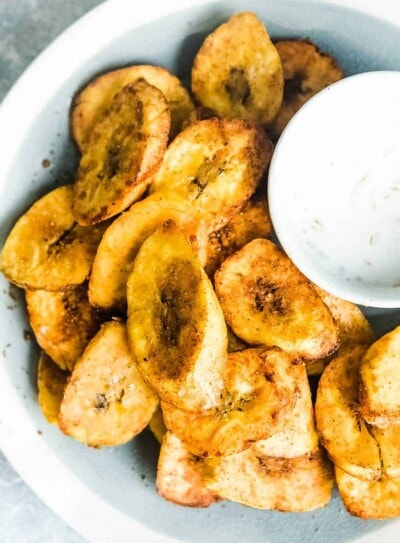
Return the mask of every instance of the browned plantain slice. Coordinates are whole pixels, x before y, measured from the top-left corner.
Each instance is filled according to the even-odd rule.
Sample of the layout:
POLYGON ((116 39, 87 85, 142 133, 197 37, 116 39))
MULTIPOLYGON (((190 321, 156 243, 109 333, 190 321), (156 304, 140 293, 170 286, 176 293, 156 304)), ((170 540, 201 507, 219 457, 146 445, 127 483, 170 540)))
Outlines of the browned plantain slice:
POLYGON ((237 117, 263 124, 267 124, 273 121, 282 103, 283 89, 283 77, 281 60, 277 51, 270 39, 263 24, 253 12, 243 12, 233 16, 207 37, 195 58, 192 70, 192 91, 201 105, 212 110, 220 117, 237 117))
POLYGON ((374 334, 370 325, 360 309, 354 304, 339 298, 331 294, 316 286, 315 287, 318 293, 329 309, 338 327, 339 341, 339 353, 346 349, 363 345, 368 346, 372 344, 374 340, 374 334))
POLYGON ((60 407, 69 374, 58 367, 50 358, 46 353, 42 352, 39 359, 37 380, 38 390, 38 402, 41 410, 47 421, 52 424, 57 424, 60 407))
POLYGON ((158 442, 161 444, 166 433, 167 429, 165 426, 162 410, 159 406, 154 413, 149 423, 149 428, 158 442))
POLYGON ((257 238, 267 238, 271 233, 272 227, 267 204, 264 199, 251 199, 245 203, 226 225, 219 229, 209 233, 205 249, 207 260, 205 265, 205 269, 208 275, 212 277, 217 269, 226 258, 251 241, 257 238))
POLYGON ((114 97, 123 87, 140 79, 144 79, 147 83, 160 90, 165 97, 170 109, 171 117, 171 138, 175 137, 181 130, 183 125, 191 115, 194 107, 189 94, 177 77, 164 68, 158 66, 144 65, 137 65, 111 71, 96 78, 75 97, 71 112, 71 126, 74 138, 81 151, 87 144, 90 135, 96 123, 110 106, 114 97))
POLYGON ((384 477, 377 481, 363 480, 355 477, 335 466, 335 475, 338 488, 344 504, 349 513, 363 519, 372 519, 381 520, 400 516, 400 478, 390 478, 384 477))
POLYGON ((59 367, 64 370, 72 370, 77 360, 90 340, 99 329, 101 317, 98 311, 91 306, 87 298, 87 283, 63 292, 49 292, 42 290, 26 291, 27 309, 30 323, 38 343, 59 367))
POLYGON ((370 431, 379 446, 381 459, 385 474, 390 478, 400 478, 400 425, 396 424, 382 428, 371 426, 370 431))
POLYGON ((227 332, 223 314, 210 282, 185 237, 172 221, 168 221, 144 242, 137 256, 128 283, 128 331, 131 349, 142 375, 151 388, 164 400, 182 409, 194 411, 211 408, 218 404, 223 385, 223 375, 227 354, 227 332))
POLYGON ((261 129, 240 120, 219 120, 214 118, 198 122, 190 126, 177 136, 167 149, 162 164, 153 177, 150 187, 150 192, 173 192, 185 200, 191 205, 194 222, 205 221, 214 230, 224 225, 253 193, 270 161, 273 146, 261 129))
POLYGON ((292 358, 278 348, 273 349, 248 349, 229 353, 227 366, 224 374, 225 387, 221 394, 220 406, 211 411, 203 413, 185 412, 163 402, 161 403, 166 427, 181 439, 189 451, 200 456, 220 456, 232 454, 246 449, 254 442, 285 430, 292 421, 290 414, 294 407, 299 390, 299 377, 305 370, 293 362, 292 358))
POLYGON ((313 96, 327 86, 343 78, 343 71, 332 57, 318 49, 313 43, 306 41, 290 40, 286 41, 279 41, 275 45, 282 62, 284 81, 284 89, 283 102, 278 115, 272 127, 272 135, 276 139, 280 136, 283 130, 296 112, 313 96))
POLYGON ((74 199, 73 212, 78 222, 83 225, 98 223, 121 212, 142 196, 148 185, 151 175, 159 165, 165 152, 170 125, 169 107, 161 91, 142 80, 139 80, 133 84, 126 85, 114 98, 110 106, 103 113, 95 124, 81 158, 74 187, 74 199))
POLYGON ((227 322, 237 336, 250 344, 276 345, 290 353, 308 360, 320 358, 333 352, 337 345, 337 331, 332 316, 311 284, 285 255, 269 240, 258 239, 249 243, 226 260, 215 274, 215 289, 223 309, 227 322), (240 299, 240 311, 237 305, 240 299))
MULTIPOLYGON (((184 201, 165 195, 154 194, 135 204, 125 213, 116 219, 106 231, 99 246, 94 262, 89 284, 89 299, 93 305, 107 309, 114 308, 121 310, 127 309, 126 292, 128 278, 132 271, 135 258, 143 242, 158 228, 166 221, 171 218, 180 227, 191 221, 191 214, 184 201)), ((196 237, 194 232, 192 236, 195 251, 196 237)))
POLYGON ((253 447, 256 453, 260 453, 265 456, 284 458, 294 458, 315 452, 319 446, 318 436, 315 425, 314 412, 310 388, 307 377, 305 366, 299 365, 298 370, 296 398, 296 402, 293 409, 287 414, 287 423, 288 429, 282 432, 277 433, 267 439, 258 441, 254 443, 253 447))
POLYGON ((59 414, 59 426, 64 433, 87 445, 95 447, 119 445, 128 441, 146 427, 158 405, 158 400, 144 382, 135 364, 129 349, 125 324, 118 321, 111 321, 101 326, 100 330, 87 347, 75 366, 65 391, 59 414))
POLYGON ((315 408, 317 426, 322 444, 335 464, 352 475, 363 479, 376 480, 381 477, 381 462, 379 448, 376 442, 359 413, 358 396, 360 362, 366 348, 358 347, 344 353, 331 362, 324 372, 319 383, 315 408))
POLYGON ((217 494, 222 498, 237 502, 254 508, 290 512, 301 512, 310 511, 327 505, 331 498, 333 483, 332 469, 323 452, 318 450, 311 454, 289 459, 263 456, 252 448, 243 452, 222 458, 218 461, 205 461, 204 474, 205 483, 209 490, 217 494))
POLYGON ((55 291, 63 290, 71 286, 81 284, 89 275, 98 244, 107 225, 84 228, 78 225, 73 217, 71 209, 72 205, 73 195, 71 186, 63 186, 54 190, 35 202, 29 210, 18 220, 7 239, 0 257, 0 269, 9 280, 22 288, 55 291))
POLYGON ((202 478, 203 466, 203 460, 187 451, 181 441, 175 436, 168 431, 163 438, 161 447, 157 470, 157 477, 156 484, 159 495, 171 502, 180 505, 192 507, 206 507, 220 500, 217 496, 209 491, 205 485, 202 478))
MULTIPOLYGON (((360 309, 354 304, 348 301, 343 300, 325 291, 318 286, 314 285, 321 298, 330 311, 334 319, 338 329, 339 347, 336 353, 340 354, 349 349, 359 346, 368 346, 372 344, 374 340, 374 334, 368 321, 364 316, 360 309)), ((321 375, 332 358, 327 356, 327 358, 315 361, 307 364, 307 371, 309 375, 321 375)))
POLYGON ((365 420, 372 425, 383 427, 393 424, 400 424, 400 326, 382 337, 371 346, 365 354, 360 365, 360 411, 365 420))

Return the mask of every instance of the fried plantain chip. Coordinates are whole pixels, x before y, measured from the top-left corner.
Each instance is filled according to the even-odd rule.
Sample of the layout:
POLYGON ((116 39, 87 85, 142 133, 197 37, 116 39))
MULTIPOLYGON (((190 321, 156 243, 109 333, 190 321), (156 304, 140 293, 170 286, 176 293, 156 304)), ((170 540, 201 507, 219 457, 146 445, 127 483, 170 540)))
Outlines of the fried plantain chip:
POLYGON ((67 384, 69 373, 61 370, 51 359, 46 353, 42 351, 39 359, 37 380, 38 392, 38 402, 41 410, 47 421, 52 424, 57 424, 59 411, 65 388, 67 384))
POLYGON ((223 314, 210 282, 185 237, 172 221, 168 221, 144 242, 136 257, 133 270, 128 281, 128 331, 131 349, 140 370, 146 382, 162 399, 182 409, 197 411, 211 408, 218 404, 223 386, 223 375, 227 354, 227 332, 223 314))
POLYGON ((264 24, 252 12, 242 12, 233 16, 207 37, 195 58, 192 69, 192 92, 201 105, 214 111, 216 115, 223 117, 235 117, 268 125, 275 118, 282 103, 283 89, 283 74, 281 61, 278 52, 268 36, 264 24))
POLYGON ((206 507, 220 500, 217 496, 209 491, 202 480, 203 460, 187 451, 181 441, 175 436, 168 431, 163 438, 161 447, 157 470, 157 477, 156 484, 159 495, 171 502, 179 505, 202 508, 206 507))
POLYGON ((240 120, 219 120, 214 118, 198 122, 190 126, 177 136, 167 149, 162 164, 153 177, 150 187, 150 192, 173 192, 190 204, 194 222, 205 221, 214 230, 224 225, 254 192, 268 165, 272 154, 272 145, 261 129, 240 120))
POLYGON ((309 383, 305 366, 299 364, 297 370, 297 381, 296 402, 293 409, 287 414, 287 423, 288 429, 282 432, 277 433, 267 439, 258 441, 254 443, 253 448, 256 452, 268 457, 293 458, 316 452, 319 446, 319 441, 314 418, 314 410, 309 383))
POLYGON ((330 500, 333 484, 333 476, 330 464, 321 450, 317 450, 313 453, 295 458, 276 458, 264 456, 252 448, 240 453, 224 457, 219 460, 205 461, 204 478, 207 488, 222 498, 237 502, 254 508, 290 512, 301 512, 310 511, 326 506, 330 500))
MULTIPOLYGON (((178 225, 183 228, 191 219, 190 211, 182 200, 166 195, 154 194, 137 203, 115 220, 106 231, 99 246, 94 262, 89 284, 89 298, 92 305, 106 309, 114 308, 125 311, 127 305, 126 294, 127 283, 129 276, 132 271, 135 258, 143 242, 158 228, 166 221, 171 218, 178 225)), ((195 251, 197 239, 196 233, 193 232, 190 238, 195 251)))
POLYGON ((154 413, 149 423, 149 428, 158 442, 161 444, 166 433, 167 429, 165 426, 162 410, 159 406, 154 413))
POLYGON ((159 166, 166 148, 170 124, 169 106, 161 92, 141 79, 134 83, 126 85, 114 98, 109 106, 95 124, 81 158, 74 187, 74 198, 73 213, 79 223, 83 225, 94 224, 120 213, 141 197, 147 187, 153 172, 159 166))
POLYGON ((185 412, 163 402, 161 403, 166 427, 179 438, 190 452, 200 456, 220 456, 232 454, 244 450, 256 441, 286 430, 292 421, 290 413, 294 408, 297 396, 301 393, 298 382, 299 374, 303 375, 304 368, 294 363, 291 357, 279 349, 248 349, 229 353, 227 365, 224 375, 225 387, 221 394, 220 405, 212 411, 201 413, 185 412))
MULTIPOLYGON (((374 334, 368 321, 364 316, 361 310, 354 304, 348 301, 339 298, 314 285, 318 294, 319 294, 323 301, 330 311, 338 328, 339 347, 334 356, 342 353, 349 349, 359 346, 368 346, 372 344, 374 340, 374 334)), ((327 358, 314 361, 307 364, 307 371, 309 375, 321 375, 326 367, 333 358, 328 356, 327 358)))
POLYGON ((29 320, 37 341, 41 347, 61 369, 71 371, 89 341, 99 329, 101 318, 100 313, 90 305, 87 296, 87 284, 83 284, 63 292, 48 292, 43 290, 25 291, 29 320))
POLYGON ((400 425, 396 424, 382 428, 371 426, 370 431, 379 446, 382 465, 385 473, 390 478, 400 478, 400 425))
POLYGON ((83 228, 77 224, 72 214, 73 191, 71 186, 63 186, 52 191, 34 203, 30 209, 18 220, 7 239, 0 257, 0 269, 9 280, 23 288, 36 290, 59 291, 84 282, 89 275, 98 244, 107 225, 105 224, 87 228, 83 228))
POLYGON ((266 238, 270 236, 272 227, 267 204, 264 199, 252 199, 243 205, 237 213, 235 213, 228 223, 221 228, 208 234, 205 251, 207 260, 206 259, 205 270, 211 278, 217 269, 226 258, 251 241, 258 238, 266 238))
POLYGON ((381 520, 400 516, 400 478, 395 479, 384 477, 376 481, 363 480, 355 477, 335 465, 335 475, 338 488, 344 504, 349 513, 363 519, 370 519, 381 520))
POLYGON ((309 41, 287 40, 277 42, 275 45, 281 59, 283 69, 284 85, 283 102, 271 131, 274 139, 278 139, 286 126, 296 112, 313 96, 324 88, 344 77, 343 71, 332 57, 318 49, 316 45, 309 41))
POLYGON ((317 292, 329 309, 337 325, 340 345, 338 351, 339 353, 346 349, 364 345, 369 346, 374 342, 374 334, 370 325, 360 309, 355 304, 337 297, 316 286, 317 292))
POLYGON ((227 322, 237 336, 252 345, 262 344, 268 346, 276 345, 290 353, 308 360, 317 359, 330 354, 337 347, 337 331, 332 316, 311 284, 285 255, 269 240, 257 239, 249 243, 225 260, 215 275, 215 289, 223 309, 227 322), (240 308, 237 306, 240 299, 240 308))
POLYGON ((367 427, 359 412, 358 398, 359 376, 359 366, 366 347, 358 347, 344 353, 331 362, 322 375, 319 383, 315 408, 317 426, 322 444, 335 464, 353 476, 369 480, 378 480, 382 475, 379 447, 367 427))
POLYGON ((94 447, 113 446, 127 442, 147 426, 158 404, 158 400, 144 382, 136 366, 129 350, 126 329, 123 323, 115 320, 104 324, 89 344, 75 366, 71 377, 65 390, 59 414, 59 426, 64 433, 87 445, 94 447))
POLYGON ((365 354, 360 365, 360 411, 365 420, 370 424, 383 427, 393 424, 400 424, 400 326, 382 337, 371 346, 365 354))
POLYGON ((109 107, 117 93, 121 91, 123 87, 140 79, 144 79, 147 83, 160 90, 165 97, 170 109, 171 117, 171 123, 170 138, 174 138, 181 130, 184 123, 188 120, 194 108, 192 101, 188 92, 177 77, 164 68, 158 66, 144 65, 136 65, 108 72, 96 78, 75 97, 71 111, 71 127, 74 139, 81 150, 86 147, 91 133, 97 122, 109 107))

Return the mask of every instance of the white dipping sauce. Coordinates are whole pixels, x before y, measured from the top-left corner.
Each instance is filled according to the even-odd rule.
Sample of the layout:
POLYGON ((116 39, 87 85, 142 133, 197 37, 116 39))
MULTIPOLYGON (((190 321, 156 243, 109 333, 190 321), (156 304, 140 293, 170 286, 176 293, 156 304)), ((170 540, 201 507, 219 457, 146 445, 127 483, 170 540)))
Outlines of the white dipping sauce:
POLYGON ((334 294, 358 303, 380 307, 400 307, 400 72, 372 72, 347 78, 322 91, 305 105, 292 120, 279 141, 272 160, 269 181, 269 202, 272 220, 278 237, 283 247, 301 271, 317 284, 334 294))

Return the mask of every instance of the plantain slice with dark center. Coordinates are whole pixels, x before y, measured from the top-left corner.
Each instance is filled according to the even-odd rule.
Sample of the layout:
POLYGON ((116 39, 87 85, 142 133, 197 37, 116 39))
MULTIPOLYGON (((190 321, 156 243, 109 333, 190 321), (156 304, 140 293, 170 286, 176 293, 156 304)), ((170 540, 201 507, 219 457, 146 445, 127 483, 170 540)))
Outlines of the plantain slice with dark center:
POLYGON ((23 288, 34 290, 59 291, 83 283, 87 278, 91 270, 93 260, 99 243, 107 224, 85 227, 78 225, 72 213, 73 195, 72 186, 64 186, 56 189, 41 198, 18 220, 7 239, 0 257, 0 269, 9 280, 23 288))
POLYGON ((151 175, 160 164, 166 148, 170 126, 170 116, 169 107, 161 91, 142 80, 125 86, 113 99, 110 105, 100 116, 91 132, 80 162, 74 186, 74 202, 73 211, 77 221, 83 225, 98 223, 121 212, 142 196, 148 185, 151 175))
POLYGON ((283 89, 283 77, 281 60, 277 51, 270 39, 263 23, 251 11, 235 14, 206 38, 195 58, 192 69, 192 91, 195 97, 202 106, 211 110, 220 117, 239 118, 267 125, 273 121, 282 103, 283 89))
POLYGON ((293 419, 291 415, 301 391, 299 387, 300 377, 306 378, 304 367, 299 367, 291 357, 278 348, 271 349, 247 349, 229 353, 227 366, 224 375, 224 388, 222 392, 219 406, 207 412, 188 412, 175 408, 165 402, 161 402, 166 427, 181 439, 187 449, 194 454, 201 456, 224 456, 244 450, 256 441, 268 438, 291 427, 293 419))
POLYGON ((199 410, 212 408, 219 403, 227 352, 227 332, 224 318, 211 284, 186 238, 172 221, 168 221, 144 242, 136 257, 133 269, 128 281, 128 331, 131 349, 140 370, 145 380, 161 399, 187 410, 199 410))
POLYGON ((330 354, 336 349, 338 344, 337 329, 331 314, 310 282, 303 276, 286 255, 267 239, 255 239, 225 260, 215 275, 215 287, 217 296, 220 301, 228 324, 236 335, 250 345, 278 346, 290 353, 308 360, 314 360, 330 354), (240 312, 236 305, 240 299, 240 312))
POLYGON ((160 90, 165 97, 171 111, 171 127, 170 138, 174 138, 181 130, 183 124, 189 119, 194 107, 188 92, 177 77, 161 66, 141 65, 135 65, 111 71, 103 74, 92 81, 75 96, 71 111, 71 127, 74 138, 79 148, 83 150, 87 145, 92 131, 97 122, 111 104, 115 96, 129 83, 133 83, 139 79, 144 79, 147 83, 160 90))
POLYGON ((71 371, 89 341, 99 329, 102 316, 99 311, 90 305, 87 295, 87 283, 80 285, 61 292, 50 292, 42 290, 26 291, 27 309, 30 323, 38 343, 41 347, 61 369, 71 371))
POLYGON ((190 204, 193 222, 197 224, 201 221, 205 222, 212 232, 227 223, 233 215, 253 194, 269 164, 272 153, 272 144, 261 129, 241 120, 212 119, 195 122, 178 135, 168 148, 162 164, 153 177, 150 186, 150 193, 173 193, 190 204))

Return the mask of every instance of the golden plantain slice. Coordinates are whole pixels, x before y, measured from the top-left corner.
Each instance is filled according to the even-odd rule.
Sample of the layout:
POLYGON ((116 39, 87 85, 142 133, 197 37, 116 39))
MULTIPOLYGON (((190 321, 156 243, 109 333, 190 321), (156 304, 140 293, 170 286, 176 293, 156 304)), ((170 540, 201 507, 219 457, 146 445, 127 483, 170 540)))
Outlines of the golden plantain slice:
POLYGON ((205 483, 209 491, 218 494, 221 498, 237 502, 254 508, 290 512, 303 512, 310 511, 326 506, 330 500, 333 484, 333 476, 330 464, 321 450, 295 458, 276 458, 264 456, 252 448, 243 452, 222 458, 218 461, 205 461, 204 474, 205 483))
POLYGON ((130 440, 148 425, 158 404, 158 400, 144 382, 135 364, 129 349, 125 324, 118 321, 111 321, 104 324, 89 344, 75 366, 71 377, 65 390, 59 414, 59 426, 64 433, 87 445, 95 447, 120 445, 130 440))
POLYGON ((275 117, 282 103, 283 89, 283 76, 281 60, 277 51, 270 39, 263 24, 253 12, 242 12, 233 16, 207 37, 195 58, 192 70, 192 92, 201 105, 214 111, 216 115, 223 117, 236 117, 262 124, 269 124, 275 117))
POLYGON ((165 426, 162 410, 159 406, 154 413, 149 423, 149 428, 158 442, 161 444, 166 433, 167 429, 165 426))
POLYGON ((205 270, 211 278, 217 269, 226 258, 251 241, 258 238, 266 238, 270 236, 272 227, 267 204, 265 200, 257 199, 251 199, 244 204, 236 214, 232 217, 228 223, 221 228, 208 234, 205 252, 207 260, 205 266, 205 270))
POLYGON ((214 230, 224 225, 254 192, 268 165, 272 154, 272 145, 262 130, 241 120, 219 120, 214 118, 198 122, 190 126, 175 138, 166 151, 162 165, 153 176, 150 187, 150 192, 173 192, 190 204, 194 222, 205 221, 214 230))
POLYGON ((219 497, 208 490, 203 481, 203 460, 187 451, 181 441, 171 433, 167 432, 163 439, 161 447, 157 470, 157 476, 156 483, 158 494, 167 500, 176 504, 185 506, 203 508, 219 501, 219 497))
MULTIPOLYGON (((94 262, 89 284, 89 298, 92 305, 107 309, 114 308, 125 310, 127 305, 126 294, 127 283, 129 276, 132 271, 135 258, 143 242, 158 228, 166 221, 171 218, 178 226, 182 227, 191 220, 190 212, 184 201, 165 195, 154 194, 137 203, 115 220, 106 231, 99 246, 94 262)), ((191 237, 195 251, 196 234, 191 237)))
POLYGON ((393 424, 400 424, 400 326, 382 337, 371 346, 365 354, 360 364, 360 411, 365 420, 370 424, 383 427, 393 424))
POLYGON ((277 42, 275 45, 281 59, 283 69, 284 83, 283 103, 272 127, 272 134, 275 139, 279 137, 294 114, 313 96, 327 86, 343 78, 344 73, 333 58, 320 50, 312 43, 308 41, 287 40, 277 42))
POLYGON ((142 375, 151 388, 164 400, 182 409, 197 411, 211 408, 218 404, 223 386, 223 375, 227 354, 227 331, 223 314, 210 282, 185 237, 172 221, 168 221, 144 242, 137 256, 128 283, 128 331, 131 349, 142 375))
POLYGON ((400 478, 400 425, 396 424, 382 428, 371 426, 370 431, 379 446, 381 459, 385 474, 390 478, 400 478))
POLYGON ((77 224, 72 214, 73 191, 71 186, 63 186, 54 190, 35 202, 29 210, 18 220, 7 239, 0 257, 0 269, 9 280, 23 288, 37 290, 57 291, 83 283, 89 274, 97 247, 107 225, 84 228, 77 224))
POLYGON ((287 414, 287 423, 288 429, 282 432, 277 433, 266 439, 255 442, 253 446, 254 451, 268 457, 293 458, 315 452, 319 446, 319 440, 315 425, 314 412, 310 388, 305 367, 302 365, 298 365, 297 370, 298 374, 297 381, 297 385, 296 402, 293 409, 287 414))
POLYGON ((339 298, 331 294, 316 286, 317 292, 329 309, 338 327, 339 343, 339 353, 346 349, 364 345, 368 346, 372 344, 374 340, 374 334, 370 325, 360 309, 354 304, 348 301, 339 298))
POLYGON ((42 290, 26 291, 27 309, 30 323, 38 343, 41 347, 62 370, 72 370, 77 360, 90 340, 99 329, 101 317, 98 311, 90 305, 87 296, 87 283, 62 292, 49 292, 42 290))
POLYGON ((365 519, 370 519, 381 520, 400 516, 400 478, 394 478, 382 477, 382 479, 375 481, 363 480, 355 477, 335 466, 335 475, 338 488, 344 505, 350 514, 365 519))
POLYGON ((379 448, 376 442, 359 413, 358 399, 359 371, 360 362, 366 348, 359 347, 339 355, 325 370, 319 382, 315 407, 317 427, 322 444, 335 464, 352 475, 363 479, 376 480, 381 477, 381 462, 379 448))
POLYGON ((227 365, 224 376, 225 380, 225 387, 221 394, 220 405, 212 411, 201 413, 185 412, 163 402, 161 403, 166 427, 179 438, 191 453, 201 456, 220 456, 232 454, 244 450, 257 440, 267 438, 276 433, 285 430, 291 422, 290 412, 294 408, 297 397, 300 393, 298 381, 303 370, 288 355, 279 349, 249 349, 229 353, 227 365))
POLYGON ((92 131, 80 161, 74 188, 74 200, 73 211, 77 221, 83 225, 98 223, 121 212, 142 196, 148 185, 151 175, 160 164, 166 148, 170 124, 169 106, 161 92, 141 79, 134 83, 126 85, 114 98, 111 104, 98 119, 92 131))
POLYGON ((250 344, 271 346, 276 345, 290 353, 308 360, 320 358, 333 352, 337 345, 337 331, 332 316, 313 287, 288 258, 270 240, 258 239, 249 243, 225 260, 215 275, 215 289, 225 315, 226 321, 238 337, 250 344))
MULTIPOLYGON (((339 347, 335 355, 358 346, 368 346, 372 344, 374 340, 374 334, 368 321, 358 307, 349 301, 343 300, 325 291, 314 284, 316 290, 331 313, 334 319, 338 329, 339 347)), ((331 359, 331 356, 326 358, 318 360, 307 365, 307 371, 309 375, 321 375, 331 359)))
POLYGON ((40 409, 48 422, 52 424, 57 424, 58 416, 62 399, 67 382, 69 374, 58 367, 46 353, 42 352, 39 359, 37 380, 38 390, 38 401, 40 409))
POLYGON ((91 133, 97 122, 110 106, 115 96, 129 83, 133 83, 139 79, 144 79, 147 83, 160 90, 165 97, 170 109, 171 117, 171 127, 170 138, 175 137, 181 130, 183 125, 191 115, 194 108, 192 101, 188 92, 177 77, 164 68, 158 66, 144 65, 137 65, 111 71, 96 78, 75 97, 71 111, 71 127, 74 139, 81 150, 86 147, 91 133))

